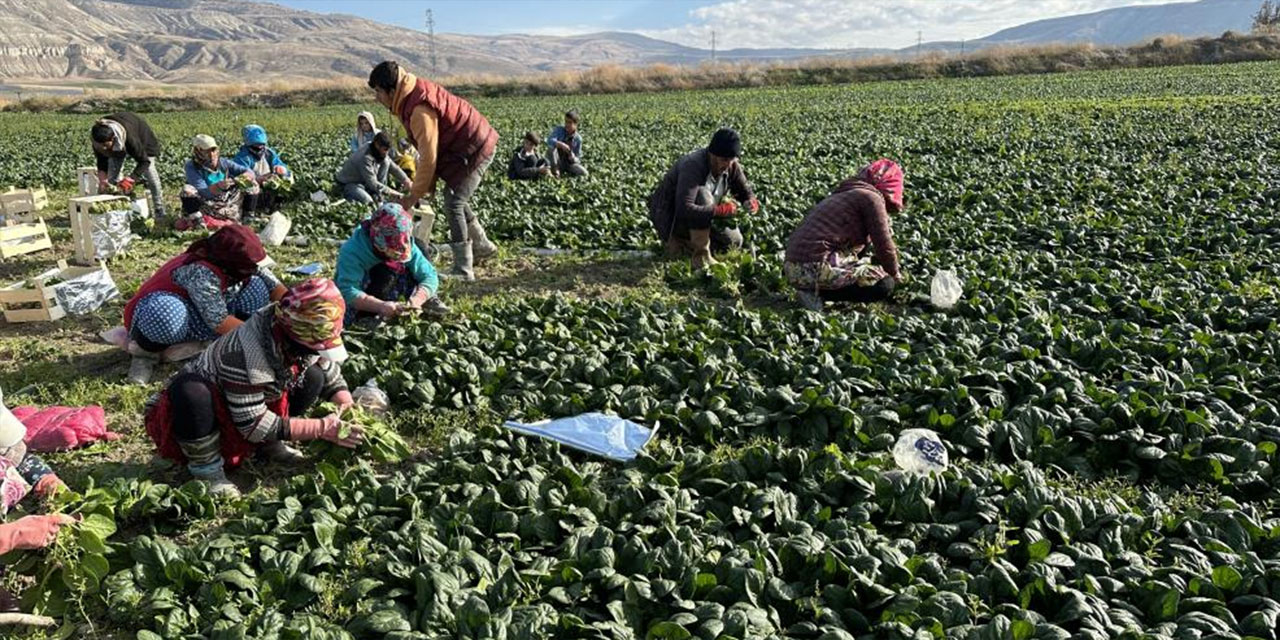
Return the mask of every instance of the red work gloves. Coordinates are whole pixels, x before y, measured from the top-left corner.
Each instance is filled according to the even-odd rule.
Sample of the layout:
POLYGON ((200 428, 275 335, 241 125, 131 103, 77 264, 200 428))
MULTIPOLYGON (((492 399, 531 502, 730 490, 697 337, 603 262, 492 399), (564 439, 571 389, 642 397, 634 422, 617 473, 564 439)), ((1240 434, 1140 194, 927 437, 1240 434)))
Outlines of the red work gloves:
POLYGON ((19 549, 38 549, 43 548, 53 543, 61 527, 76 522, 73 518, 64 514, 56 514, 44 516, 28 516, 11 523, 0 526, 0 554, 19 549))
POLYGON ((284 166, 275 166, 274 169, 274 173, 279 176, 284 176, 288 173, 284 166))
POLYGON ((727 201, 716 205, 713 211, 713 215, 717 217, 730 217, 736 214, 738 209, 737 203, 732 201, 727 201))
POLYGON ((119 181, 118 185, 121 192, 126 193, 130 193, 133 189, 136 183, 136 181, 131 177, 126 177, 119 181))
POLYGON ((759 209, 759 201, 754 197, 749 201, 745 205, 751 214, 757 213, 759 209))

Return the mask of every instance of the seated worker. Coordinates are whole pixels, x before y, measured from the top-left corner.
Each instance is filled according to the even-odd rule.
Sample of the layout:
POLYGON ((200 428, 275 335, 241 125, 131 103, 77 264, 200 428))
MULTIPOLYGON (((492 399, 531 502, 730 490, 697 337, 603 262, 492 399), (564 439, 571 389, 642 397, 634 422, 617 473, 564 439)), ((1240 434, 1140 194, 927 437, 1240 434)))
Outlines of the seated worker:
POLYGON ((830 195, 814 206, 788 240, 783 271, 796 290, 801 303, 812 310, 821 310, 824 301, 872 302, 888 299, 902 278, 897 249, 893 239, 890 214, 903 210, 904 174, 899 164, 883 158, 861 169, 856 176, 841 183, 830 195), (877 265, 858 257, 869 243, 873 247, 877 265))
POLYGON ((390 158, 391 141, 385 132, 378 132, 372 141, 350 156, 335 175, 335 180, 347 201, 369 204, 374 204, 389 198, 400 198, 403 191, 409 190, 410 182, 407 176, 390 158), (386 183, 389 174, 395 178, 400 189, 395 189, 386 183))
POLYGON ((551 173, 557 177, 562 175, 575 176, 585 176, 589 173, 581 163, 582 151, 582 137, 578 131, 579 117, 579 112, 575 109, 565 113, 563 126, 554 127, 547 139, 548 149, 546 159, 551 168, 551 173))
POLYGON ((547 161, 539 156, 537 149, 540 144, 540 140, 534 132, 529 131, 524 134, 521 148, 515 150, 508 167, 508 178, 514 180, 536 180, 550 175, 551 169, 547 161))
POLYGON ((336 286, 328 279, 311 279, 289 288, 279 302, 255 313, 238 330, 223 336, 166 382, 165 389, 148 401, 144 423, 161 456, 187 465, 189 472, 215 495, 237 497, 240 490, 226 477, 225 466, 238 467, 250 454, 260 453, 275 465, 303 461, 302 453, 285 443, 322 439, 353 449, 364 439, 361 427, 351 423, 345 430, 339 416, 354 403, 338 364, 348 357, 341 338, 345 306, 336 286), (301 418, 322 397, 337 406, 337 412, 321 419, 301 418))
POLYGON ((346 320, 348 324, 364 318, 390 319, 403 313, 421 310, 439 316, 449 311, 436 295, 439 286, 438 273, 413 240, 411 218, 398 203, 384 203, 371 217, 363 221, 339 250, 336 269, 336 282, 348 308, 346 320))
MULTIPOLYGON (((266 130, 258 125, 251 124, 244 127, 242 132, 243 144, 232 160, 254 171, 259 186, 273 180, 283 180, 293 183, 294 176, 277 151, 269 147, 266 130)), ((276 193, 264 188, 259 195, 257 210, 269 212, 275 211, 279 203, 276 202, 276 193)))
POLYGON ((185 164, 185 183, 180 194, 184 217, 177 221, 176 227, 179 231, 200 228, 216 229, 220 227, 238 223, 256 211, 260 189, 254 172, 249 168, 233 160, 221 157, 216 140, 211 136, 200 134, 192 139, 192 156, 185 164))
POLYGON ((708 147, 694 151, 684 156, 667 172, 650 197, 649 204, 650 218, 669 256, 690 255, 693 268, 699 270, 716 263, 711 253, 719 253, 742 247, 742 234, 736 229, 712 229, 713 217, 729 217, 737 214, 739 205, 754 214, 760 208, 738 159, 741 154, 740 136, 732 129, 722 128, 714 134, 708 147))
POLYGON ((133 356, 128 379, 137 384, 148 383, 155 365, 161 358, 176 362, 197 353, 204 347, 201 343, 226 334, 240 326, 250 315, 283 295, 286 289, 268 268, 261 266, 268 257, 256 233, 242 225, 231 225, 220 229, 208 237, 192 243, 187 250, 167 262, 139 288, 124 310, 124 326, 130 336, 128 350, 133 356))

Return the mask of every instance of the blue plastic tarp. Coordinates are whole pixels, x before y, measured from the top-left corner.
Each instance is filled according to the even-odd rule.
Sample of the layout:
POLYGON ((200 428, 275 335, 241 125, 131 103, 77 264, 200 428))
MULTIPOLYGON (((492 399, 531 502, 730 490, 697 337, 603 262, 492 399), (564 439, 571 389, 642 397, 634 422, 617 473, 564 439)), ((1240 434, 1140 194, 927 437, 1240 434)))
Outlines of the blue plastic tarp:
POLYGON ((655 436, 658 429, 657 425, 651 428, 614 416, 597 413, 589 413, 576 416, 527 424, 513 421, 504 422, 504 427, 521 434, 545 438, 577 450, 624 462, 632 460, 655 436))

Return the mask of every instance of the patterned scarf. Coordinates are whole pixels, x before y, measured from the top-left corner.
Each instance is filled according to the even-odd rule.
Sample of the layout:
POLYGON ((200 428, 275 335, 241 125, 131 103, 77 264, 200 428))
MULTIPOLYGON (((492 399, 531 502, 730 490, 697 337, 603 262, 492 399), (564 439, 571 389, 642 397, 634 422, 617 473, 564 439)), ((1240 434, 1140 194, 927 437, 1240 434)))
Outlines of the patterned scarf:
POLYGON ((890 206, 890 211, 901 211, 904 204, 904 173, 902 169, 896 162, 886 159, 880 159, 865 167, 858 174, 856 179, 870 184, 883 194, 890 206))
POLYGON ((368 233, 375 252, 389 268, 398 273, 405 272, 405 265, 412 257, 412 220, 398 203, 385 203, 369 218, 362 222, 363 229, 368 233))

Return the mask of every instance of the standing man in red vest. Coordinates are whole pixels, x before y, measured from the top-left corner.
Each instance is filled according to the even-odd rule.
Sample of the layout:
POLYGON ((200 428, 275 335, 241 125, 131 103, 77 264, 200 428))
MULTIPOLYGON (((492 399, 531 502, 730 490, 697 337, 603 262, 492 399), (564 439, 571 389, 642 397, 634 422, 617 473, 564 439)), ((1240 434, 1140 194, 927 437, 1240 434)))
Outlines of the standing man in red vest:
POLYGON ((449 223, 454 264, 448 274, 467 280, 474 280, 473 261, 482 261, 498 251, 486 234, 469 203, 493 158, 498 138, 497 132, 472 105, 436 84, 404 71, 395 61, 383 61, 373 68, 367 85, 375 91, 377 101, 397 116, 419 155, 410 192, 401 199, 400 204, 408 211, 424 196, 434 196, 437 179, 445 182, 444 211, 449 223))

